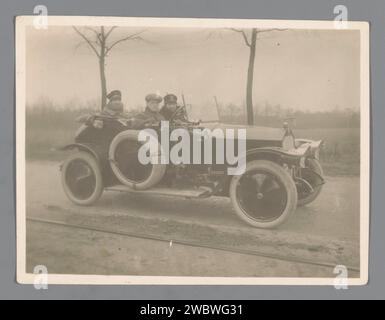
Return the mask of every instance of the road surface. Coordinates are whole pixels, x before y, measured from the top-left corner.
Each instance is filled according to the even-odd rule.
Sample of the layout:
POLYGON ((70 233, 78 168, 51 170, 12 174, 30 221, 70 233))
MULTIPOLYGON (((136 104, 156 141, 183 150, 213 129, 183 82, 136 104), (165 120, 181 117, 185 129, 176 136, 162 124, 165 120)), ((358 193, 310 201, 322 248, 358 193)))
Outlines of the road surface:
MULTIPOLYGON (((319 198, 312 204, 301 208, 284 224, 274 230, 263 230, 252 228, 237 218, 228 199, 216 198, 193 200, 174 198, 106 192, 95 206, 85 208, 74 205, 66 197, 61 189, 59 163, 34 161, 27 162, 26 175, 27 216, 78 223, 84 223, 116 229, 166 236, 172 240, 182 238, 207 244, 221 244, 245 248, 255 247, 266 252, 285 253, 310 259, 335 262, 337 264, 359 265, 359 177, 326 177, 327 182, 319 198)), ((148 240, 127 238, 87 231, 27 222, 27 270, 31 271, 36 264, 45 264, 51 272, 60 273, 127 274, 160 275, 241 276, 314 276, 333 277, 333 270, 271 259, 217 251, 213 250, 173 246, 148 240)))

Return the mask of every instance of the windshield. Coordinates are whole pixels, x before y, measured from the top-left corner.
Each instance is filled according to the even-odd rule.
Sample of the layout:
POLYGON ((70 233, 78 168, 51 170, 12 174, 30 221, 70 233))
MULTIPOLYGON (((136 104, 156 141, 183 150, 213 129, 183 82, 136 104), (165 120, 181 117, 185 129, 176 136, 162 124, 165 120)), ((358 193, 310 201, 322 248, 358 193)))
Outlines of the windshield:
POLYGON ((219 116, 218 111, 214 103, 211 105, 197 105, 187 104, 186 107, 187 114, 190 121, 196 121, 200 120, 203 122, 219 122, 219 116))

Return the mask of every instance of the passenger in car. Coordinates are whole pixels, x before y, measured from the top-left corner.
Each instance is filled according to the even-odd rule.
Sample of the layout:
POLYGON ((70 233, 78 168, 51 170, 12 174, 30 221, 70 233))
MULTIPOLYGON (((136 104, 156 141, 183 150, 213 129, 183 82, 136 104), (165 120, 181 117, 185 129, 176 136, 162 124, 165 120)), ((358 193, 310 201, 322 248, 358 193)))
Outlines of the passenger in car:
POLYGON ((138 129, 143 128, 147 125, 153 123, 158 123, 165 120, 164 116, 160 113, 159 108, 160 102, 163 100, 161 96, 157 94, 153 93, 152 94, 148 94, 145 98, 146 102, 146 106, 145 111, 135 116, 132 122, 132 124, 133 128, 138 129))
POLYGON ((166 120, 171 121, 182 123, 184 122, 188 122, 187 114, 185 108, 182 106, 178 106, 177 101, 177 96, 173 94, 168 94, 163 98, 164 104, 161 109, 160 112, 164 117, 166 120))
POLYGON ((122 96, 121 91, 117 90, 112 90, 107 96, 108 102, 104 107, 102 113, 103 115, 116 116, 121 115, 124 111, 124 106, 121 100, 122 96))

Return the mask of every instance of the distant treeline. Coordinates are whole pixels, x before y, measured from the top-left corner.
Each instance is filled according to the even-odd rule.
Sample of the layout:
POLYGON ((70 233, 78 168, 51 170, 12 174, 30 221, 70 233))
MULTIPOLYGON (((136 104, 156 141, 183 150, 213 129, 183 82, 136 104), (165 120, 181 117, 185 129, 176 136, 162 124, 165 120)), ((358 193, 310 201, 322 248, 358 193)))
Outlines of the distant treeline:
MULTIPOLYGON (((296 128, 306 129, 309 128, 360 128, 360 112, 352 109, 342 109, 336 108, 330 111, 301 111, 288 108, 284 108, 278 105, 274 106, 267 103, 263 106, 256 106, 254 109, 254 121, 255 125, 275 127, 280 127, 285 120, 288 119, 293 122, 296 128)), ((245 107, 237 106, 233 104, 229 104, 224 106, 218 105, 219 116, 222 123, 223 122, 237 124, 242 124, 246 123, 245 107)))
MULTIPOLYGON (((293 112, 292 115, 297 118, 294 133, 297 137, 325 141, 321 150, 321 160, 327 174, 359 174, 360 146, 359 113, 337 110, 332 112, 319 113, 301 112, 293 112)), ((42 104, 26 108, 26 155, 28 159, 51 159, 62 160, 63 155, 55 150, 65 145, 73 142, 75 133, 80 125, 74 120, 80 115, 98 111, 94 104, 80 108, 56 107, 42 104)), ((281 127, 286 113, 265 115, 264 113, 258 112, 255 118, 257 125, 281 127)), ((241 109, 220 109, 221 122, 245 124, 241 109)), ((143 106, 129 110, 134 113, 143 110, 143 106)))
MULTIPOLYGON (((257 104, 254 109, 254 121, 255 125, 274 127, 281 127, 283 123, 286 119, 290 119, 295 127, 300 129, 327 128, 360 128, 360 112, 353 109, 342 109, 336 108, 329 111, 301 111, 290 108, 284 108, 279 105, 273 106, 266 102, 263 106, 257 104)), ((75 108, 70 108, 67 106, 58 106, 47 101, 27 107, 27 119, 33 122, 48 121, 53 125, 60 125, 61 122, 72 122, 78 116, 87 112, 94 112, 99 110, 96 103, 87 103, 86 105, 75 108)), ((246 124, 246 119, 245 106, 240 106, 233 104, 224 105, 220 104, 217 107, 220 121, 225 123, 238 124, 246 124)), ((130 113, 134 114, 144 109, 144 105, 126 110, 130 113)), ((216 108, 212 105, 207 105, 206 108, 216 108)))

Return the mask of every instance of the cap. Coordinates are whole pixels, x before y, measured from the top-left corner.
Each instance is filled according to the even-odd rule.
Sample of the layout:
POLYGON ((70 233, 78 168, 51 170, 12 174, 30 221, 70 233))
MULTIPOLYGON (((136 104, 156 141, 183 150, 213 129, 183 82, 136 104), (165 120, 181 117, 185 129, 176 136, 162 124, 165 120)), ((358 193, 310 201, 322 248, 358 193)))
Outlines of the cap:
POLYGON ((151 101, 155 101, 159 103, 160 102, 162 101, 162 97, 159 95, 155 93, 151 93, 151 94, 146 95, 145 99, 147 102, 151 101))
POLYGON ((114 99, 121 99, 121 91, 119 90, 114 90, 110 92, 107 96, 107 97, 109 100, 114 99))
POLYGON ((169 103, 177 103, 177 96, 173 94, 166 94, 168 95, 164 96, 164 101, 166 104, 169 103))

